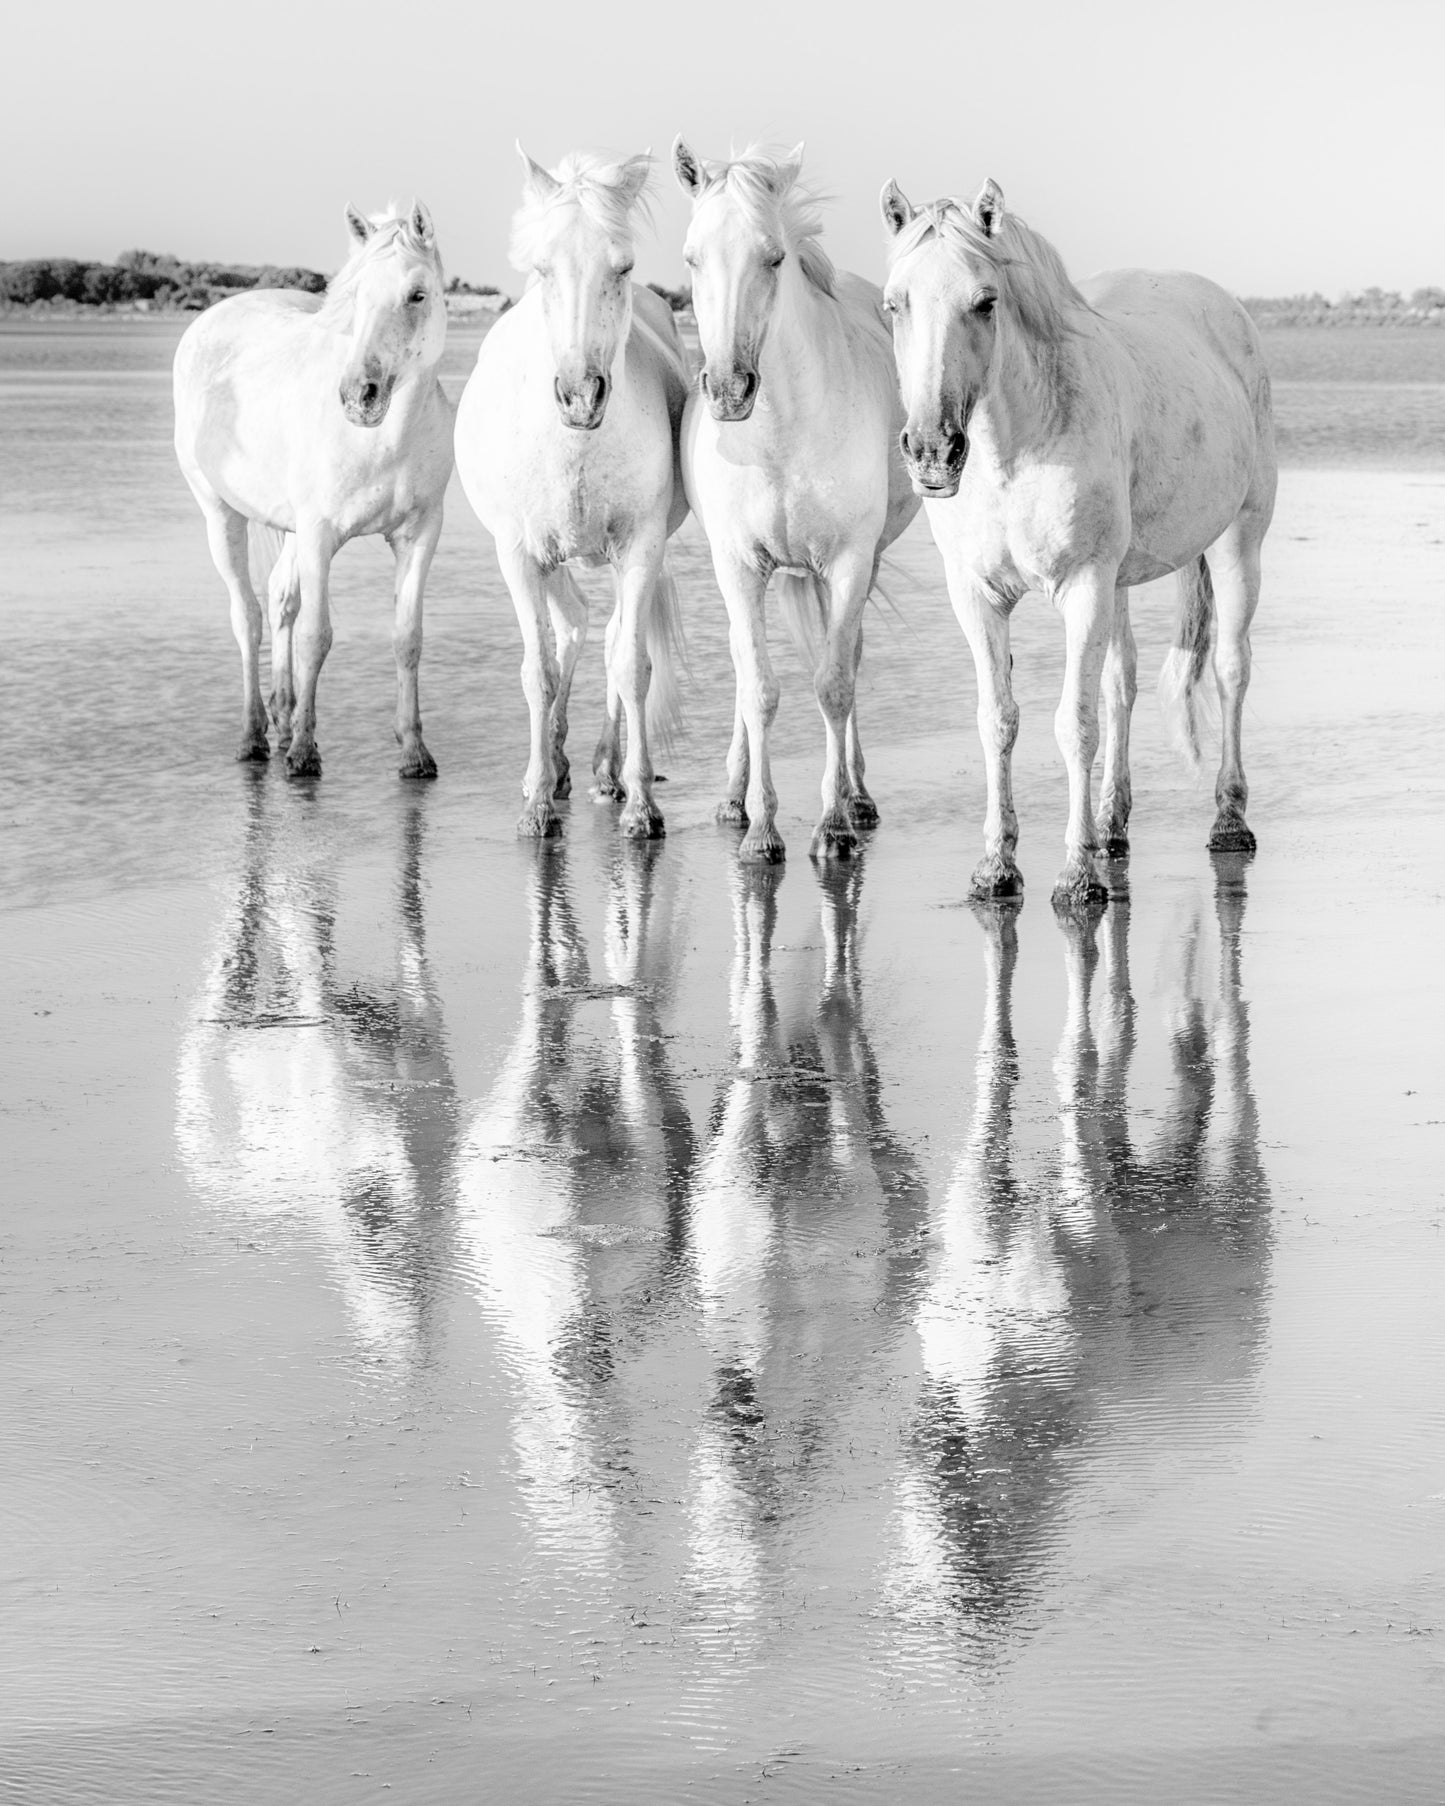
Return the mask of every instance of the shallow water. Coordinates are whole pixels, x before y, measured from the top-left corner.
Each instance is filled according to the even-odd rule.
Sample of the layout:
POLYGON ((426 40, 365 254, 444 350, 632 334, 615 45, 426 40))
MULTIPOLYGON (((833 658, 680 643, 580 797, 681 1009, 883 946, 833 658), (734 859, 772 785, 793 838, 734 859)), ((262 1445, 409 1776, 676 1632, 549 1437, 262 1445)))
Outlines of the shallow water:
MULTIPOLYGON (((1439 1799, 1445 1666, 1445 1062, 1440 1051, 1445 851, 1440 607, 1445 472, 1291 471, 1268 553, 1247 733, 1258 859, 1210 862, 1208 796, 1174 765, 1146 700, 1137 711, 1135 854, 1101 922, 1060 925, 1047 905, 1065 797, 1051 736, 1060 636, 1040 605, 1019 612, 1024 910, 982 918, 961 905, 982 812, 971 681, 923 534, 902 550, 901 624, 873 634, 865 728, 884 823, 857 868, 821 877, 803 856, 816 797, 818 731, 785 667, 782 875, 744 876, 710 817, 732 692, 701 545, 682 548, 695 677, 692 732, 670 762, 665 843, 619 846, 611 811, 572 801, 561 846, 520 847, 511 835, 525 742, 510 618, 480 534, 455 505, 430 598, 423 698, 442 781, 419 791, 394 781, 384 557, 353 547, 321 703, 321 783, 230 765, 235 657, 196 519, 169 459, 157 327, 90 378, 84 350, 1 439, 6 643, 3 1114, 9 1182, 0 1215, 0 1453, 5 1461, 0 1799, 61 1801, 985 1799, 1439 1799)), ((1139 597, 1143 671, 1156 669, 1172 606, 1165 589, 1139 597)))

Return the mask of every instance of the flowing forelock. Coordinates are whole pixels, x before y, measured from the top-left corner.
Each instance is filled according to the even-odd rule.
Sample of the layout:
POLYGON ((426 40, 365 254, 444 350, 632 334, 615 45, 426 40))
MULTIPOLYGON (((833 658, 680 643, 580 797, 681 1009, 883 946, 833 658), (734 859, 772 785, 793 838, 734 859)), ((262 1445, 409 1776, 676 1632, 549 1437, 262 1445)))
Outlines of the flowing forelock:
POLYGON ((651 211, 648 187, 652 158, 644 153, 618 161, 607 161, 591 153, 583 152, 568 154, 551 174, 559 185, 548 195, 528 194, 514 216, 508 253, 512 266, 525 273, 532 270, 546 242, 556 230, 566 209, 576 207, 603 231, 610 241, 631 246, 636 215, 649 220, 651 211))
POLYGON ((1056 249, 1017 215, 1004 210, 996 234, 985 233, 967 204, 948 196, 921 206, 890 244, 889 270, 930 239, 936 239, 958 254, 983 261, 992 269, 1002 304, 1029 337, 1043 344, 1055 344, 1074 330, 1071 317, 1077 311, 1092 312, 1070 277, 1056 249))
POLYGON ((733 158, 704 163, 705 186, 698 200, 723 187, 737 199, 750 223, 766 234, 778 229, 808 279, 823 293, 833 297, 836 292, 836 269, 820 242, 824 197, 801 183, 785 161, 754 145, 733 158))
POLYGON ((385 211, 368 217, 375 230, 364 242, 355 244, 349 257, 327 286, 323 309, 328 315, 340 311, 350 302, 362 274, 379 258, 398 249, 421 258, 433 267, 439 282, 444 282, 444 270, 436 243, 426 244, 414 230, 410 210, 391 204, 385 211))

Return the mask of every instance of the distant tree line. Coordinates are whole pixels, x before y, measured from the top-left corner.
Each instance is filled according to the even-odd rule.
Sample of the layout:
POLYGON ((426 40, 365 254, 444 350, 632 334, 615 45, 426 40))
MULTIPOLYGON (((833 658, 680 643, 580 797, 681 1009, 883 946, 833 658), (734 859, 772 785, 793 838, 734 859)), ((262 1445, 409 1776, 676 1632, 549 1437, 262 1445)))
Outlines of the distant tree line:
POLYGON ((183 261, 171 255, 135 250, 122 253, 113 264, 59 258, 0 263, 0 299, 18 305, 59 300, 91 305, 113 305, 144 301, 155 306, 199 310, 234 293, 261 288, 295 288, 318 294, 326 288, 327 277, 313 270, 289 266, 253 266, 183 261))
POLYGON ((1321 326, 1382 325, 1412 326, 1417 325, 1445 326, 1445 288, 1431 286, 1414 290, 1409 296, 1372 287, 1355 294, 1347 294, 1332 302, 1319 293, 1278 298, 1245 297, 1242 303, 1259 325, 1275 326, 1298 325, 1321 326))

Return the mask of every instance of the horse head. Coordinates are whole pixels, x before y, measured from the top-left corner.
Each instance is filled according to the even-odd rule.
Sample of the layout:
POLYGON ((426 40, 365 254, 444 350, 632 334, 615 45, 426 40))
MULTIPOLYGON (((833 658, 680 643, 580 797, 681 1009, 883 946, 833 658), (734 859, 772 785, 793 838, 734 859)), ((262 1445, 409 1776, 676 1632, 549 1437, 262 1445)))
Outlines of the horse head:
POLYGON ((326 305, 351 342, 339 389, 342 408, 351 424, 375 429, 385 420, 396 386, 410 374, 433 368, 443 353, 446 325, 443 273, 430 214, 418 200, 406 215, 391 213, 370 219, 348 205, 344 214, 354 243, 351 257, 329 287, 326 305))
POLYGON ((680 185, 693 199, 693 212, 683 254, 692 276, 693 305, 704 359, 701 386, 716 421, 739 422, 751 416, 761 386, 759 362, 787 262, 794 255, 804 262, 814 281, 831 293, 832 269, 813 239, 818 229, 816 206, 798 184, 803 148, 801 144, 781 160, 751 149, 729 162, 703 163, 679 136, 673 150, 674 170, 680 185))
POLYGON ((511 254, 514 265, 529 274, 539 294, 555 366, 554 393, 562 424, 575 430, 595 431, 605 418, 616 360, 626 346, 632 325, 633 215, 646 190, 652 161, 647 151, 612 164, 581 153, 566 157, 554 173, 536 163, 517 145, 526 170, 523 203, 513 220, 511 254))
POLYGON ((899 442, 916 493, 930 500, 956 495, 969 451, 969 419, 989 383, 995 351, 1002 257, 997 241, 1004 222, 1002 191, 991 180, 985 182, 971 209, 953 200, 937 201, 915 211, 895 182, 888 182, 880 198, 884 220, 893 241, 884 304, 893 321, 894 346, 902 396, 909 414, 899 442))

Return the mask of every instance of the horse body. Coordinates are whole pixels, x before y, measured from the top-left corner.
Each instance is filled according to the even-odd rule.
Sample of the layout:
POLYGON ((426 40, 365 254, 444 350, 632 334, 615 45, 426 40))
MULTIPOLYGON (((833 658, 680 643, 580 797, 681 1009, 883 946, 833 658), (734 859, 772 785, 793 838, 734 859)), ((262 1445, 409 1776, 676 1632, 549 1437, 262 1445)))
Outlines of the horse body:
POLYGON ((950 595, 975 657, 989 790, 984 859, 974 876, 974 896, 997 899, 1020 891, 1009 765, 1018 717, 1009 679, 1008 616, 1024 592, 1037 589, 1054 600, 1065 620, 1069 660, 1055 730, 1071 776, 1066 862, 1054 892, 1060 905, 1103 901, 1108 895, 1093 866, 1096 853, 1125 854, 1130 801, 1127 730, 1137 682, 1127 591, 1134 584, 1180 571, 1183 608, 1164 682, 1191 750, 1197 750, 1196 698, 1216 612, 1219 629, 1214 661, 1225 721, 1213 849, 1251 849, 1239 725, 1249 670, 1248 630, 1258 598, 1260 545, 1271 518, 1276 478, 1268 379, 1257 334, 1242 307, 1215 284, 1195 275, 1124 270, 1074 288, 1051 246, 1003 210, 1001 193, 989 183, 971 211, 946 200, 915 212, 892 185, 884 192, 884 218, 896 235, 887 294, 909 420, 902 442, 947 569, 950 595), (1101 679, 1108 718, 1104 781, 1097 822, 1089 807, 1101 679))
POLYGON ((694 302, 705 361, 702 389, 690 399, 683 429, 683 471, 689 501, 707 533, 720 588, 728 605, 739 700, 720 820, 748 827, 740 857, 765 863, 783 858, 766 742, 780 694, 767 649, 762 602, 771 576, 780 573, 782 598, 805 644, 820 638, 814 686, 827 731, 822 815, 812 841, 815 856, 847 856, 857 848, 856 828, 875 825, 878 813, 866 789, 854 702, 862 613, 883 552, 918 510, 894 443, 901 420, 893 361, 876 287, 856 276, 836 274, 816 242, 817 219, 797 185, 799 157, 779 162, 752 151, 729 163, 702 165, 679 139, 674 158, 679 180, 695 201, 686 257, 694 266, 694 302))
POLYGON ((487 334, 460 404, 457 427, 458 468, 468 499, 495 543, 524 637, 523 683, 531 711, 532 745, 520 833, 545 837, 561 832, 552 799, 571 790, 565 744, 569 690, 587 630, 587 604, 565 568, 569 562, 613 567, 618 605, 608 632, 608 718, 594 762, 596 799, 628 798, 621 825, 626 834, 648 838, 664 832, 652 792, 648 718, 665 730, 676 711, 677 603, 665 562, 665 543, 687 514, 676 445, 687 384, 684 354, 667 304, 630 281, 632 212, 643 194, 650 160, 642 156, 614 166, 574 156, 554 175, 530 163, 526 197, 514 231, 513 258, 534 275, 526 294, 487 334), (629 720, 626 764, 622 765, 621 714, 629 720))
POLYGON ((446 337, 442 274, 429 215, 418 205, 409 217, 370 222, 350 212, 354 253, 325 296, 260 290, 228 299, 200 316, 182 338, 174 363, 175 443, 180 466, 207 520, 212 556, 231 594, 232 622, 244 665, 242 760, 268 757, 267 714, 258 685, 262 615, 249 568, 248 525, 286 536, 270 577, 273 685, 270 712, 292 776, 316 776, 315 689, 330 644, 329 565, 340 545, 362 534, 383 533, 396 553, 397 733, 404 777, 434 777, 437 769, 422 740, 418 690, 424 584, 442 525, 443 496, 451 469, 452 409, 435 377, 446 337))

